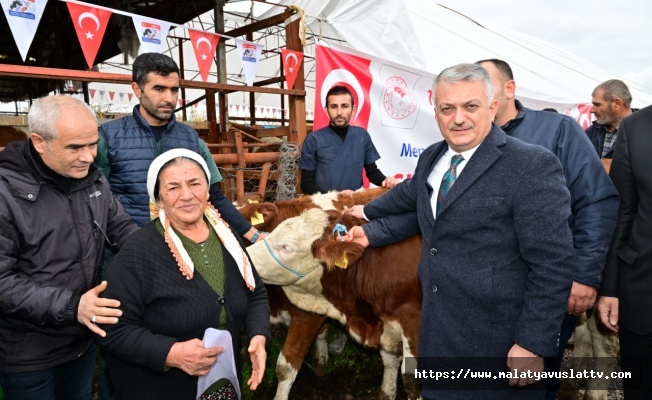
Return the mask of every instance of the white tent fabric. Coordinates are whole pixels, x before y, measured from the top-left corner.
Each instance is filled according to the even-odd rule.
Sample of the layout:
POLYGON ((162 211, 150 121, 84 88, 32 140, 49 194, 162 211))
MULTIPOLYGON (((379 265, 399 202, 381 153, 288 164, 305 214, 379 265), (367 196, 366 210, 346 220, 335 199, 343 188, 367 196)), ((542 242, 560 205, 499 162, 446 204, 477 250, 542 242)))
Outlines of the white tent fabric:
MULTIPOLYGON (((447 67, 459 63, 491 58, 497 58, 507 61, 512 67, 517 85, 517 97, 528 106, 534 108, 553 107, 564 113, 576 105, 590 103, 592 90, 603 81, 619 77, 611 75, 589 62, 563 49, 533 37, 503 28, 485 24, 479 19, 472 19, 430 0, 281 0, 278 4, 299 6, 305 12, 307 28, 315 35, 320 36, 325 40, 335 39, 356 50, 397 63, 435 74, 447 67)), ((637 84, 625 80, 633 95, 633 107, 640 108, 652 103, 652 96, 639 88, 637 84)), ((273 7, 264 17, 283 11, 281 7, 273 7)))

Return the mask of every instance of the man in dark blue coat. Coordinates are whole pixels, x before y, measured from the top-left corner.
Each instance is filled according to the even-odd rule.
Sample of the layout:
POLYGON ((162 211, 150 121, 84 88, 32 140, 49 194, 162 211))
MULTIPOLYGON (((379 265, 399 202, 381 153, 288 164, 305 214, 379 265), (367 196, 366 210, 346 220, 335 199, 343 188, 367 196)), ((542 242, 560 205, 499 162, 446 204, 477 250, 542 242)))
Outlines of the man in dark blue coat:
MULTIPOLYGON (((419 368, 433 358, 466 359, 466 367, 473 371, 482 358, 497 361, 502 369, 538 372, 544 370, 542 357, 555 356, 558 350, 558 336, 572 282, 573 243, 567 220, 571 214, 570 198, 559 161, 548 150, 511 138, 492 123, 498 104, 493 98, 493 84, 486 70, 476 64, 461 64, 441 71, 435 83, 435 116, 445 141, 430 146, 420 157, 414 176, 362 208, 353 208, 352 213, 359 216, 362 212, 372 222, 351 230, 348 238, 364 245, 387 234, 376 219, 399 213, 416 212, 423 239, 423 249, 419 269, 423 298, 419 347, 419 368)), ((508 391, 471 391, 449 390, 443 393, 424 391, 424 398, 467 399, 544 398, 544 390, 522 390, 517 387, 535 383, 535 378, 519 375, 506 379, 496 379, 486 383, 508 391)), ((424 381, 425 389, 433 382, 424 381)))
MULTIPOLYGON (((573 286, 568 300, 567 313, 560 330, 560 347, 557 359, 549 361, 550 370, 559 370, 564 350, 575 328, 578 315, 594 306, 610 242, 615 229, 619 200, 617 191, 608 176, 593 147, 577 122, 570 117, 560 114, 526 109, 515 97, 516 85, 511 68, 505 61, 493 59, 476 62, 489 72, 494 83, 495 95, 498 105, 495 122, 510 136, 532 144, 540 145, 553 152, 561 162, 566 180, 566 184, 571 195, 571 216, 568 222, 573 235, 575 251, 573 286)), ((550 380, 548 400, 555 399, 559 380, 550 380)))

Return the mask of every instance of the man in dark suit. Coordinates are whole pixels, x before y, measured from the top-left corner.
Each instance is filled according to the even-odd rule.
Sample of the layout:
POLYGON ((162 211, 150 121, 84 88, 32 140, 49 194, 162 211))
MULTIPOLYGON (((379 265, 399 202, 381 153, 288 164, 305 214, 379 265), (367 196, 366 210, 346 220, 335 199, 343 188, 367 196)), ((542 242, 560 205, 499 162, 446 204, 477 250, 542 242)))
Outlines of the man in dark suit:
POLYGON ((625 399, 652 399, 652 302, 652 157, 652 106, 648 106, 623 119, 619 127, 610 175, 620 195, 621 200, 616 231, 608 254, 598 301, 598 308, 602 322, 610 329, 619 333, 620 338, 622 370, 632 373, 632 379, 623 379, 625 399))
MULTIPOLYGON (((376 219, 400 213, 416 212, 423 239, 423 249, 419 270, 423 296, 419 350, 419 368, 433 358, 467 358, 467 366, 472 372, 480 358, 498 360, 503 369, 543 371, 543 358, 557 355, 559 330, 572 283, 573 244, 569 227, 570 198, 560 164, 555 156, 543 148, 509 137, 493 123, 498 103, 493 98, 494 87, 487 71, 476 64, 461 64, 442 71, 435 83, 435 116, 445 141, 434 144, 421 154, 413 177, 362 208, 353 208, 352 213, 372 220, 361 228, 353 228, 347 239, 366 245, 373 245, 389 234, 376 219)), ((508 392, 447 390, 440 398, 489 399, 521 398, 540 399, 545 395, 544 386, 539 390, 521 390, 513 388, 508 392)), ((535 383, 535 379, 519 376, 500 380, 501 389, 535 383)), ((436 398, 437 393, 424 391, 424 398, 436 398)))

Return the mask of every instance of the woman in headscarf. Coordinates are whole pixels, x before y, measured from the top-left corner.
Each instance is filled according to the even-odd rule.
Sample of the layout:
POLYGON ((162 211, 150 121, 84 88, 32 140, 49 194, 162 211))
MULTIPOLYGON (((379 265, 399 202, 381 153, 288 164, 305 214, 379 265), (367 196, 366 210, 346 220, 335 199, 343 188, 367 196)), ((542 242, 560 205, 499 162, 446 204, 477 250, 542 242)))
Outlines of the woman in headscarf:
MULTIPOLYGON (((191 150, 175 149, 164 153, 155 159, 149 168, 147 186, 153 211, 158 205, 158 218, 134 234, 108 267, 106 278, 109 287, 101 295, 119 300, 122 314, 117 324, 101 326, 108 334, 99 341, 108 354, 107 360, 116 399, 196 399, 198 376, 205 375, 223 352, 221 347, 203 348, 201 339, 208 327, 227 330, 231 335, 238 379, 242 382, 240 363, 240 330, 243 326, 253 371, 247 383, 252 390, 262 381, 266 359, 265 345, 270 335, 269 307, 264 286, 237 237, 221 220, 218 212, 208 202, 210 173, 203 159, 191 150)), ((210 398, 229 398, 234 388, 228 384, 210 398)))

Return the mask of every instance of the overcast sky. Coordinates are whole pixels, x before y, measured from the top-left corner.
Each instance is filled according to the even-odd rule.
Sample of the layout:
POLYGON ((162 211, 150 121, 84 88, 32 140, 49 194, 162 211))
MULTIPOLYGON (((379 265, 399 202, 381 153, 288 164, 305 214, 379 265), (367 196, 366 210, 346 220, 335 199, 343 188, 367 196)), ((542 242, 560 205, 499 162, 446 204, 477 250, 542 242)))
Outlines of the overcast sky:
POLYGON ((439 3, 486 24, 498 25, 542 39, 572 52, 600 67, 615 78, 626 79, 636 82, 645 87, 648 94, 652 94, 652 13, 652 1, 647 0, 463 0, 434 0, 439 3))

